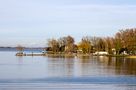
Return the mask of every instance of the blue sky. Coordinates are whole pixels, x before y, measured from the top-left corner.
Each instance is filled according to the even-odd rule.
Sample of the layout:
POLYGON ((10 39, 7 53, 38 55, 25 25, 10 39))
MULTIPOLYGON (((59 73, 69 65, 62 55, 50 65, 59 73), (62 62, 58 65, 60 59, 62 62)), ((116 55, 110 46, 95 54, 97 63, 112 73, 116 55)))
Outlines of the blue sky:
POLYGON ((78 42, 82 37, 83 36, 112 36, 120 29, 128 28, 132 28, 136 27, 136 0, 0 0, 0 46, 15 46, 19 44, 23 45, 24 46, 46 46, 46 40, 49 38, 57 38, 62 37, 68 35, 72 35, 75 39, 78 42))

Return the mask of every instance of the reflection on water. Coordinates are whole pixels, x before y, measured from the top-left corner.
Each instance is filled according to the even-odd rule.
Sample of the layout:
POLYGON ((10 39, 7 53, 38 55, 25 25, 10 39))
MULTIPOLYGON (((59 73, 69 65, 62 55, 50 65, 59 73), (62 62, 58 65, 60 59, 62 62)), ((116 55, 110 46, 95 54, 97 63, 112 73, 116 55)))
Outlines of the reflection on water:
POLYGON ((76 58, 78 57, 72 58, 48 58, 49 71, 50 75, 49 76, 53 75, 54 77, 54 72, 56 76, 72 76, 76 77, 89 76, 106 75, 108 76, 111 75, 116 75, 114 76, 121 75, 136 75, 136 59, 119 58, 113 57, 99 56, 101 57, 94 56, 92 57, 84 57, 76 58))
POLYGON ((17 57, 15 56, 15 52, 0 52, 0 89, 11 90, 9 89, 18 90, 23 90, 22 88, 34 90, 42 90, 41 87, 45 90, 46 89, 56 90, 63 89, 69 89, 73 90, 75 89, 79 90, 79 89, 83 90, 85 88, 89 90, 91 89, 95 90, 99 90, 103 87, 103 90, 110 90, 108 89, 117 90, 134 90, 136 87, 136 59, 119 58, 113 57, 100 56, 100 57, 96 56, 86 57, 62 58, 49 57, 41 56, 36 56, 32 57, 32 56, 21 57, 17 57), (70 85, 75 88, 72 89, 70 86, 69 88, 65 87, 65 85, 68 86, 70 85), (118 84, 124 85, 120 87, 119 88, 118 84), (48 87, 50 84, 48 83, 51 83, 50 87, 48 87), (81 85, 85 87, 83 89, 81 85), (16 85, 13 85, 13 81, 14 83, 16 85), (104 85, 107 84, 109 85, 104 85), (111 85, 114 84, 116 85, 111 85))
POLYGON ((39 56, 35 57, 30 57, 32 56, 26 57, 17 57, 13 55, 16 53, 10 52, 0 52, 1 56, 0 54, 1 61, 0 59, 0 79, 5 78, 34 78, 53 77, 83 77, 102 76, 110 76, 131 75, 136 76, 136 59, 119 58, 113 57, 99 56, 101 57, 96 56, 86 57, 62 58, 51 58, 39 56))

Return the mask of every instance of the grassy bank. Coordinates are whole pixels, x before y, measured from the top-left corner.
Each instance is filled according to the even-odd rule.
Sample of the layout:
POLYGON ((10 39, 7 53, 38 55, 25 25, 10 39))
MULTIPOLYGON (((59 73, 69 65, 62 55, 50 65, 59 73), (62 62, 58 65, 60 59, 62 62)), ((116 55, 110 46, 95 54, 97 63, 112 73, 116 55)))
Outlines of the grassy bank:
POLYGON ((136 59, 136 55, 131 55, 133 56, 128 56, 125 58, 132 58, 136 59))

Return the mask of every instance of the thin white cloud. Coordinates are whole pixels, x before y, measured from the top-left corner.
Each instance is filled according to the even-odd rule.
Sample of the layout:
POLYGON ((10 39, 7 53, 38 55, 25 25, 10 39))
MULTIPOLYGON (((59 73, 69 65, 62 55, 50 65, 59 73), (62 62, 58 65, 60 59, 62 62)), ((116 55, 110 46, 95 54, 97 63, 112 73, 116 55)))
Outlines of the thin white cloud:
POLYGON ((0 34, 1 38, 0 40, 1 42, 3 38, 3 42, 8 44, 9 42, 9 45, 13 45, 12 41, 15 44, 21 43, 24 45, 26 44, 27 46, 32 45, 32 46, 36 45, 36 44, 39 39, 39 41, 44 40, 46 41, 46 39, 52 37, 56 37, 54 38, 60 37, 63 35, 72 35, 76 38, 87 35, 97 35, 101 36, 106 35, 111 35, 118 31, 118 29, 129 27, 135 27, 136 25, 136 17, 135 19, 136 13, 136 5, 123 5, 95 4, 81 4, 83 3, 77 4, 71 2, 74 0, 68 1, 68 0, 65 2, 70 4, 52 4, 44 3, 48 1, 40 0, 41 1, 34 0, 36 1, 30 0, 11 0, 13 1, 7 0, 5 1, 3 0, 4 4, 0 3, 0 34), (35 38, 37 38, 37 41, 36 40, 35 42, 35 38), (30 44, 27 42, 30 41, 30 44), (28 38, 32 38, 31 40, 28 38), (5 2, 8 1, 8 3, 5 2), (102 33, 105 32, 104 34, 102 33), (7 38, 12 38, 10 39, 7 38))

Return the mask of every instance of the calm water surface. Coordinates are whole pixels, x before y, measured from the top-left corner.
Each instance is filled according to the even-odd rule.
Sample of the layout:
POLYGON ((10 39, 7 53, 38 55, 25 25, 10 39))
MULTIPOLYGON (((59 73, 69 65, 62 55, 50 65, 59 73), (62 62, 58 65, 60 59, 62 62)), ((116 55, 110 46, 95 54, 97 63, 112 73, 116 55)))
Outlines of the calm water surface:
POLYGON ((56 58, 50 57, 50 58, 42 56, 36 56, 32 57, 32 56, 21 57, 17 57, 15 56, 15 52, 2 52, 1 50, 0 55, 0 89, 3 90, 3 89, 8 90, 46 90, 44 89, 53 90, 104 90, 136 90, 136 59, 119 58, 111 57, 105 57, 103 56, 99 57, 95 56, 91 57, 84 57, 76 58, 78 57, 70 58, 56 58))

